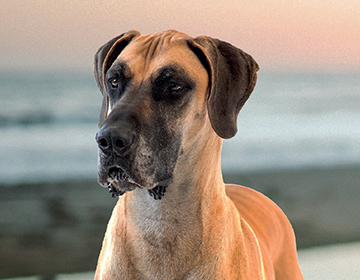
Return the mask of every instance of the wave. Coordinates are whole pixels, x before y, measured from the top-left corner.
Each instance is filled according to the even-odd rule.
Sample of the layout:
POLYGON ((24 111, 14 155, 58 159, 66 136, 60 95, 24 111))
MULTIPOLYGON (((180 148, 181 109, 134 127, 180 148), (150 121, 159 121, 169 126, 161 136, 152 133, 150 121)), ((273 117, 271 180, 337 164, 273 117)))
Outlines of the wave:
POLYGON ((21 127, 35 125, 44 125, 65 124, 69 124, 92 123, 96 124, 97 120, 97 115, 91 116, 58 116, 51 112, 43 111, 41 112, 26 112, 14 115, 10 115, 0 114, 0 128, 12 127, 16 127, 20 126, 21 127))

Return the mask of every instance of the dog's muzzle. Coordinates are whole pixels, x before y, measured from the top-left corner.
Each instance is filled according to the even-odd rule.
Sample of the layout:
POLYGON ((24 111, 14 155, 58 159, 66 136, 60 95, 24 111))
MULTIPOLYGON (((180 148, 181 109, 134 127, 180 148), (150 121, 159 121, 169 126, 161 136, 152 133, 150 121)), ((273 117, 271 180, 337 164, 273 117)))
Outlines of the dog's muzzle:
POLYGON ((99 167, 98 180, 101 185, 108 188, 113 197, 120 196, 126 192, 135 188, 136 186, 141 187, 141 186, 133 181, 126 170, 128 167, 126 156, 130 151, 135 141, 135 133, 131 129, 122 127, 121 129, 108 127, 105 123, 100 129, 96 135, 96 140, 99 150, 99 167))
MULTIPOLYGON (((137 136, 134 130, 125 124, 120 126, 110 127, 106 124, 104 124, 97 133, 95 138, 98 145, 99 153, 98 176, 98 181, 100 185, 109 189, 109 193, 111 193, 112 197, 118 197, 122 195, 127 191, 131 191, 137 188, 146 188, 140 181, 136 179, 136 174, 132 174, 133 157, 136 152, 136 141, 137 136)), ((171 182, 171 178, 168 178, 159 182, 152 188, 148 190, 149 194, 156 200, 161 199, 164 195, 168 186, 171 182)))

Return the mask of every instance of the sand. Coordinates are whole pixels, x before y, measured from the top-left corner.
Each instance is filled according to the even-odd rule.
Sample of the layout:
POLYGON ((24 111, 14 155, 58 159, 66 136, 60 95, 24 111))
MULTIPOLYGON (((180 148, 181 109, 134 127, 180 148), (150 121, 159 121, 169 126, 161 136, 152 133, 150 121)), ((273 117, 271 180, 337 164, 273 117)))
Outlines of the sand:
MULTIPOLYGON (((55 263, 59 273, 82 271, 90 271, 94 269, 105 226, 115 201, 110 198, 105 190, 98 186, 95 180, 60 182, 11 186, 0 186, 0 209, 2 213, 12 213, 12 216, 0 216, 0 237, 1 249, 0 258, 3 264, 5 260, 16 260, 16 263, 8 263, 0 269, 0 277, 9 277, 19 275, 30 275, 55 270, 50 266, 55 263), (74 256, 73 241, 81 247, 74 256), (69 258, 72 254, 74 259, 70 262, 75 267, 69 268, 69 258), (38 253, 43 252, 42 256, 32 254, 29 248, 38 253), (45 261, 57 257, 56 261, 47 262, 45 261), (76 266, 76 260, 84 260, 76 266), (31 267, 33 272, 24 269, 31 267), (15 248, 9 244, 18 244, 15 248), (44 244, 44 239, 50 242, 44 244)), ((281 207, 292 223, 296 233, 300 264, 306 279, 360 279, 360 243, 349 243, 360 241, 360 166, 340 166, 342 167, 297 169, 289 170, 272 170, 243 173, 227 173, 223 176, 226 182, 241 184, 258 190, 271 198, 281 207), (321 246, 340 243, 348 243, 345 245, 321 246)), ((77 274, 62 274, 56 279, 63 280, 84 280, 93 278, 93 272, 77 274)), ((28 278, 18 278, 27 280, 40 278, 28 278)))
MULTIPOLYGON (((360 279, 360 243, 352 243, 348 244, 321 247, 317 248, 305 249, 299 251, 299 261, 305 280, 339 280, 343 279, 350 280, 355 280, 360 279)), ((55 280, 92 280, 95 272, 85 272, 87 273, 69 274, 63 274, 58 276, 55 280)), ((10 280, 40 280, 36 277, 27 277, 25 278, 13 278, 10 280)))

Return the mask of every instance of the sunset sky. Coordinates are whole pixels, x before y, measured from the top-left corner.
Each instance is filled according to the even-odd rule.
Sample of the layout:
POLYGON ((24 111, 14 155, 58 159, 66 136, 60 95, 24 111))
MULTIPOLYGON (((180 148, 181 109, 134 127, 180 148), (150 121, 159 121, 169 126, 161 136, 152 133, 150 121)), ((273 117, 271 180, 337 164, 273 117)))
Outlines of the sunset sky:
POLYGON ((215 1, 203 0, 192 1, 186 0, 117 0, 0 0, 0 70, 9 69, 13 70, 22 69, 30 70, 37 69, 92 69, 93 56, 98 48, 110 39, 130 29, 137 29, 143 34, 170 29, 177 29, 192 36, 207 35, 230 42, 254 56, 261 68, 267 70, 314 71, 360 71, 360 0, 219 0, 215 1))

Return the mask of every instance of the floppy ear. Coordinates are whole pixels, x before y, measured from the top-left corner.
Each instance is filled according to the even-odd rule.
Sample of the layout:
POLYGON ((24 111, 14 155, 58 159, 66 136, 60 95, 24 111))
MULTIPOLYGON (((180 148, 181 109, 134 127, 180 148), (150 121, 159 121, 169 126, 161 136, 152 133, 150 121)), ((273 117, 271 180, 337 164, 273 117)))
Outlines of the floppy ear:
POLYGON ((94 73, 95 79, 99 88, 102 93, 103 97, 98 126, 100 127, 107 117, 108 105, 109 103, 104 78, 105 80, 105 75, 108 70, 124 48, 126 47, 133 38, 141 34, 135 30, 131 30, 128 32, 120 35, 112 39, 101 47, 100 47, 95 56, 94 65, 94 73))
POLYGON ((260 69, 256 62, 250 55, 228 43, 219 40, 204 36, 200 36, 192 40, 188 40, 189 47, 193 50, 208 72, 210 93, 208 99, 207 104, 210 121, 215 132, 221 137, 227 139, 233 137, 237 131, 237 117, 240 110, 252 92, 256 83, 257 76, 256 72, 260 69))

